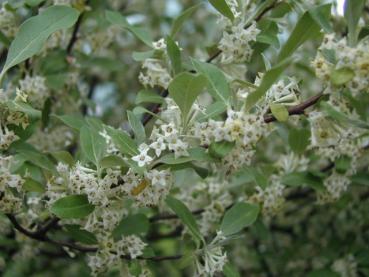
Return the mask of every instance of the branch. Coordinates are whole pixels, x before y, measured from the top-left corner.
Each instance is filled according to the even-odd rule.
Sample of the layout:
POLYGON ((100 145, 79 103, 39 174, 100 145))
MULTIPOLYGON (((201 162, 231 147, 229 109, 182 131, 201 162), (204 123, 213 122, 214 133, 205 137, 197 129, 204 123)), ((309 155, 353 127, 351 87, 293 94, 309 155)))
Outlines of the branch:
MULTIPOLYGON (((323 95, 322 91, 321 93, 318 94, 309 98, 305 101, 300 104, 288 108, 289 115, 295 115, 302 114, 306 111, 304 110, 314 105, 320 100, 323 95)), ((276 119, 273 115, 269 114, 264 116, 264 122, 267 123, 273 122, 277 120, 276 119)))

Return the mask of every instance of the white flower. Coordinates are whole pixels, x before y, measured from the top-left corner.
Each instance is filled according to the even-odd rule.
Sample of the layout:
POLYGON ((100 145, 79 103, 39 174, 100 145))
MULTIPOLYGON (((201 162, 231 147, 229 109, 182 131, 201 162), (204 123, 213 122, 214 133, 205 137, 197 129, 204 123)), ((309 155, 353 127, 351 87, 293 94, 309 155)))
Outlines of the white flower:
POLYGON ((166 50, 167 45, 165 40, 166 39, 162 38, 157 41, 152 43, 153 47, 157 50, 166 50))
POLYGON ((162 154, 160 153, 166 149, 166 143, 165 145, 163 137, 158 137, 154 142, 150 144, 150 146, 154 151, 155 149, 155 153, 157 157, 158 157, 162 154))
POLYGON ((150 148, 145 144, 141 144, 139 147, 139 149, 140 153, 137 155, 132 157, 132 160, 137 162, 139 167, 141 167, 145 166, 145 165, 150 163, 153 159, 152 157, 147 154, 149 153, 147 153, 150 148))

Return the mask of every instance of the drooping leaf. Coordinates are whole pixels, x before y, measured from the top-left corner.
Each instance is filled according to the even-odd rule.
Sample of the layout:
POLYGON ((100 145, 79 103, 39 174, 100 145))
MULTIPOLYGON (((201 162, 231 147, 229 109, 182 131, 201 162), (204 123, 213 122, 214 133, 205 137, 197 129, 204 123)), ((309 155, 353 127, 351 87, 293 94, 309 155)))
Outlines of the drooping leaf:
POLYGON ((182 114, 182 118, 186 121, 189 112, 194 102, 199 95, 203 90, 207 83, 206 78, 202 75, 195 75, 187 72, 183 72, 175 77, 170 83, 168 88, 169 94, 174 100, 179 107, 182 114))
POLYGON ((71 195, 59 199, 52 204, 50 211, 58 217, 64 219, 81 218, 85 217, 91 213, 92 213, 95 207, 89 203, 86 195, 71 195))
POLYGON ((241 231, 242 229, 251 225, 255 222, 258 216, 260 209, 258 205, 247 203, 239 202, 234 205, 226 212, 222 221, 220 228, 224 236, 229 236, 237 233, 241 231))
POLYGON ((188 208, 179 200, 171 196, 167 196, 167 197, 165 201, 166 203, 175 213, 188 228, 192 235, 194 239, 197 243, 198 243, 204 240, 199 230, 198 226, 194 217, 188 208))
POLYGON ((69 152, 65 151, 58 151, 50 153, 58 162, 61 162, 70 166, 73 166, 75 162, 73 157, 69 152))
POLYGON ((45 192, 45 188, 42 184, 35 180, 31 178, 26 178, 24 184, 23 183, 23 188, 25 191, 32 192, 44 193, 45 192))
POLYGON ((31 57, 40 51, 48 37, 53 33, 59 30, 71 27, 77 20, 79 15, 78 11, 70 7, 64 6, 54 5, 47 8, 38 15, 30 18, 23 23, 10 46, 5 64, 2 71, 1 76, 10 68, 31 57))

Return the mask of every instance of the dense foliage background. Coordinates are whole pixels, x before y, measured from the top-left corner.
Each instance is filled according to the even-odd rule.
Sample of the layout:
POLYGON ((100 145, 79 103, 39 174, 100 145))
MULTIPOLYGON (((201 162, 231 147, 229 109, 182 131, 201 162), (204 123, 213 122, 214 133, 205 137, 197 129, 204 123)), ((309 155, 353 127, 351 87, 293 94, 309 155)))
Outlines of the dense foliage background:
POLYGON ((329 1, 319 0, 180 0, 18 0, 0 2, 0 61, 1 65, 0 118, 0 276, 277 276, 342 277, 369 276, 369 154, 368 110, 369 100, 369 2, 364 0, 329 1))

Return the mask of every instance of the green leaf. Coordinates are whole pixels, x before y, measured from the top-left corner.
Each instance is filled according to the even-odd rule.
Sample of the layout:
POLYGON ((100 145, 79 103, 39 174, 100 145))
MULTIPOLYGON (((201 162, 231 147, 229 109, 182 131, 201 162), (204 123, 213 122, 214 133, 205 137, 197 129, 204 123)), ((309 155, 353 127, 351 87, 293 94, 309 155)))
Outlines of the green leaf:
POLYGON ((77 115, 63 115, 57 116, 59 115, 55 115, 53 116, 60 120, 66 125, 78 131, 85 125, 85 121, 84 120, 81 116, 77 115))
POLYGON ((294 51, 298 49, 303 43, 311 39, 318 37, 320 33, 320 27, 311 15, 309 11, 306 11, 303 15, 299 20, 284 46, 282 48, 279 54, 278 59, 279 62, 284 60, 292 55, 294 51))
POLYGON ((208 80, 209 93, 217 100, 221 101, 227 105, 230 97, 230 90, 229 85, 225 76, 223 72, 218 68, 214 65, 205 62, 201 62, 194 59, 192 59, 192 63, 197 71, 205 76, 208 80))
POLYGON ((187 72, 183 72, 175 77, 170 83, 168 88, 169 94, 174 100, 179 107, 181 111, 183 119, 187 122, 187 117, 190 110, 194 102, 199 95, 203 90, 207 83, 206 78, 202 75, 194 75, 187 72))
POLYGON ((237 233, 241 231, 242 229, 251 225, 255 222, 258 216, 260 209, 258 205, 247 203, 239 202, 234 205, 226 212, 224 216, 221 224, 220 229, 225 236, 229 236, 237 233))
POLYGON ((139 118, 131 111, 127 111, 127 114, 130 125, 135 136, 135 139, 139 145, 140 144, 142 143, 146 140, 146 136, 145 129, 139 118))
POLYGON ((100 160, 100 167, 103 168, 110 168, 118 166, 121 167, 126 167, 127 165, 125 161, 120 157, 119 156, 109 155, 111 156, 107 156, 100 160))
POLYGON ((330 19, 332 5, 330 3, 328 4, 324 4, 310 10, 309 9, 309 13, 314 20, 315 20, 317 24, 319 24, 322 29, 327 33, 329 33, 333 32, 333 27, 331 26, 330 19))
POLYGON ((8 101, 7 104, 8 108, 12 111, 17 111, 22 112, 29 116, 33 118, 37 118, 37 119, 41 117, 41 111, 35 109, 28 104, 23 102, 17 101, 8 101))
POLYGON ((45 188, 42 184, 31 178, 26 178, 24 184, 23 183, 23 188, 25 191, 32 192, 44 193, 45 192, 45 188))
POLYGON ((150 224, 148 218, 143 214, 135 214, 133 215, 129 215, 121 220, 121 221, 113 231, 113 236, 116 240, 117 239, 121 238, 121 236, 136 235, 146 234, 148 232, 150 224))
POLYGON ((359 172, 357 173, 351 177, 351 181, 355 184, 363 185, 365 186, 369 186, 369 173, 367 172, 359 172))
POLYGON ((139 154, 138 150, 137 145, 131 137, 125 132, 124 131, 115 129, 111 127, 107 127, 109 128, 106 128, 107 132, 111 138, 116 147, 124 154, 126 154, 132 156, 139 154))
POLYGON ((350 46, 354 46, 356 44, 357 38, 358 33, 357 28, 358 23, 363 11, 363 9, 365 5, 365 0, 345 0, 344 9, 344 16, 347 22, 348 28, 348 34, 349 42, 350 46))
POLYGON ((342 156, 335 160, 335 168, 337 172, 342 174, 346 173, 347 170, 351 168, 351 163, 352 159, 348 156, 342 156))
POLYGON ((61 162, 70 166, 73 166, 75 164, 73 156, 68 152, 66 151, 59 151, 50 153, 57 161, 61 162))
POLYGON ((271 111, 274 117, 280 122, 284 122, 288 120, 289 114, 288 110, 287 109, 284 105, 280 104, 278 104, 272 103, 270 106, 271 111))
POLYGON ((106 151, 107 145, 105 138, 104 138, 96 131, 92 129, 87 126, 83 126, 80 131, 80 143, 82 152, 87 159, 91 162, 97 166, 98 166, 101 159, 104 155, 106 151))
POLYGON ((64 226, 66 229, 68 234, 73 240, 89 245, 94 245, 98 244, 98 241, 95 235, 92 233, 83 229, 81 229, 81 226, 77 225, 64 225, 64 226))
POLYGON ((48 37, 53 33, 59 30, 69 28, 78 20, 79 12, 71 7, 54 5, 47 8, 38 15, 30 18, 23 23, 10 46, 5 64, 1 74, 2 77, 8 69, 31 57, 40 51, 48 37))
POLYGON ((255 104, 265 95, 268 90, 276 81, 280 75, 284 70, 290 63, 290 59, 287 59, 278 64, 265 73, 258 88, 247 97, 246 102, 246 109, 249 110, 255 104))
POLYGON ((234 15, 230 8, 225 0, 209 0, 209 1, 213 7, 217 10, 223 15, 228 18, 232 21, 234 20, 234 15))
POLYGON ((135 102, 135 104, 148 103, 156 103, 160 104, 164 103, 164 100, 162 96, 158 95, 159 94, 155 92, 150 90, 142 90, 138 92, 135 102))
POLYGON ((291 130, 290 128, 288 140, 291 150, 297 154, 303 154, 305 150, 309 144, 310 140, 310 130, 306 129, 296 129, 292 128, 291 130))
POLYGON ((322 179, 309 173, 301 172, 293 172, 283 176, 281 182, 286 185, 288 186, 295 187, 301 187, 305 185, 319 191, 324 189, 324 187, 322 179))
POLYGON ((33 149, 21 149, 19 154, 28 161, 29 161, 41 168, 45 169, 53 173, 57 173, 54 165, 45 154, 42 153, 37 150, 33 149))
POLYGON ((202 3, 199 3, 187 9, 180 14, 174 21, 172 25, 172 28, 170 33, 171 37, 175 37, 175 36, 181 28, 184 22, 194 13, 197 8, 199 8, 202 3))
POLYGON ((307 277, 340 277, 341 275, 329 269, 317 269, 312 271, 307 274, 307 277))
POLYGON ((71 195, 59 199, 52 204, 50 211, 58 217, 62 219, 83 218, 93 212, 95 207, 89 203, 86 195, 71 195))
POLYGON ((108 11, 105 12, 106 18, 111 24, 113 24, 117 25, 124 29, 128 30, 130 32, 147 45, 152 48, 153 47, 151 38, 148 31, 144 28, 136 26, 133 26, 128 23, 127 19, 118 12, 108 11))
POLYGON ((173 39, 169 36, 168 36, 166 40, 167 44, 167 49, 166 49, 171 62, 171 65, 174 72, 176 74, 180 73, 182 70, 181 57, 181 53, 180 49, 173 39))
POLYGON ((333 118, 334 119, 339 123, 348 124, 353 125, 359 128, 368 129, 369 129, 369 124, 365 122, 360 120, 354 119, 349 118, 346 114, 337 110, 329 104, 326 102, 321 102, 320 105, 329 117, 333 118))
POLYGON ((165 201, 166 203, 175 213, 188 228, 197 244, 202 241, 204 240, 200 232, 197 224, 195 219, 193 215, 187 207, 179 200, 171 196, 167 196, 166 200, 165 201))
POLYGON ((198 119, 200 121, 204 121, 208 119, 211 119, 221 114, 227 110, 227 107, 225 103, 220 101, 216 101, 218 102, 215 102, 206 107, 205 112, 205 113, 199 116, 198 119))
POLYGON ((234 266, 229 263, 227 263, 223 268, 223 272, 225 276, 226 277, 240 277, 240 275, 236 268, 234 266))
POLYGON ((192 161, 212 161, 211 157, 209 156, 203 148, 197 147, 198 148, 194 148, 188 149, 189 156, 185 156, 176 158, 174 154, 172 153, 167 154, 161 157, 158 161, 158 163, 170 164, 174 165, 175 164, 179 164, 186 163, 192 161))
MULTIPOLYGON (((132 54, 132 58, 136 61, 143 61, 154 56, 155 52, 155 50, 148 50, 150 51, 138 52, 134 51, 132 54)), ((121 68, 121 65, 120 66, 121 68)))
POLYGON ((332 83, 333 84, 339 86, 343 85, 350 81, 354 78, 355 74, 353 70, 349 68, 339 68, 341 69, 336 69, 331 72, 330 79, 332 83))
POLYGON ((46 0, 26 0, 25 3, 27 5, 31 7, 35 7, 39 5, 46 0))
POLYGON ((51 105, 51 99, 49 96, 45 102, 43 107, 41 116, 42 126, 43 128, 47 127, 48 124, 50 119, 51 105))
POLYGON ((216 158, 221 159, 227 155, 234 148, 235 144, 234 142, 224 141, 220 141, 222 142, 214 142, 210 144, 209 148, 209 152, 212 156, 216 158))

